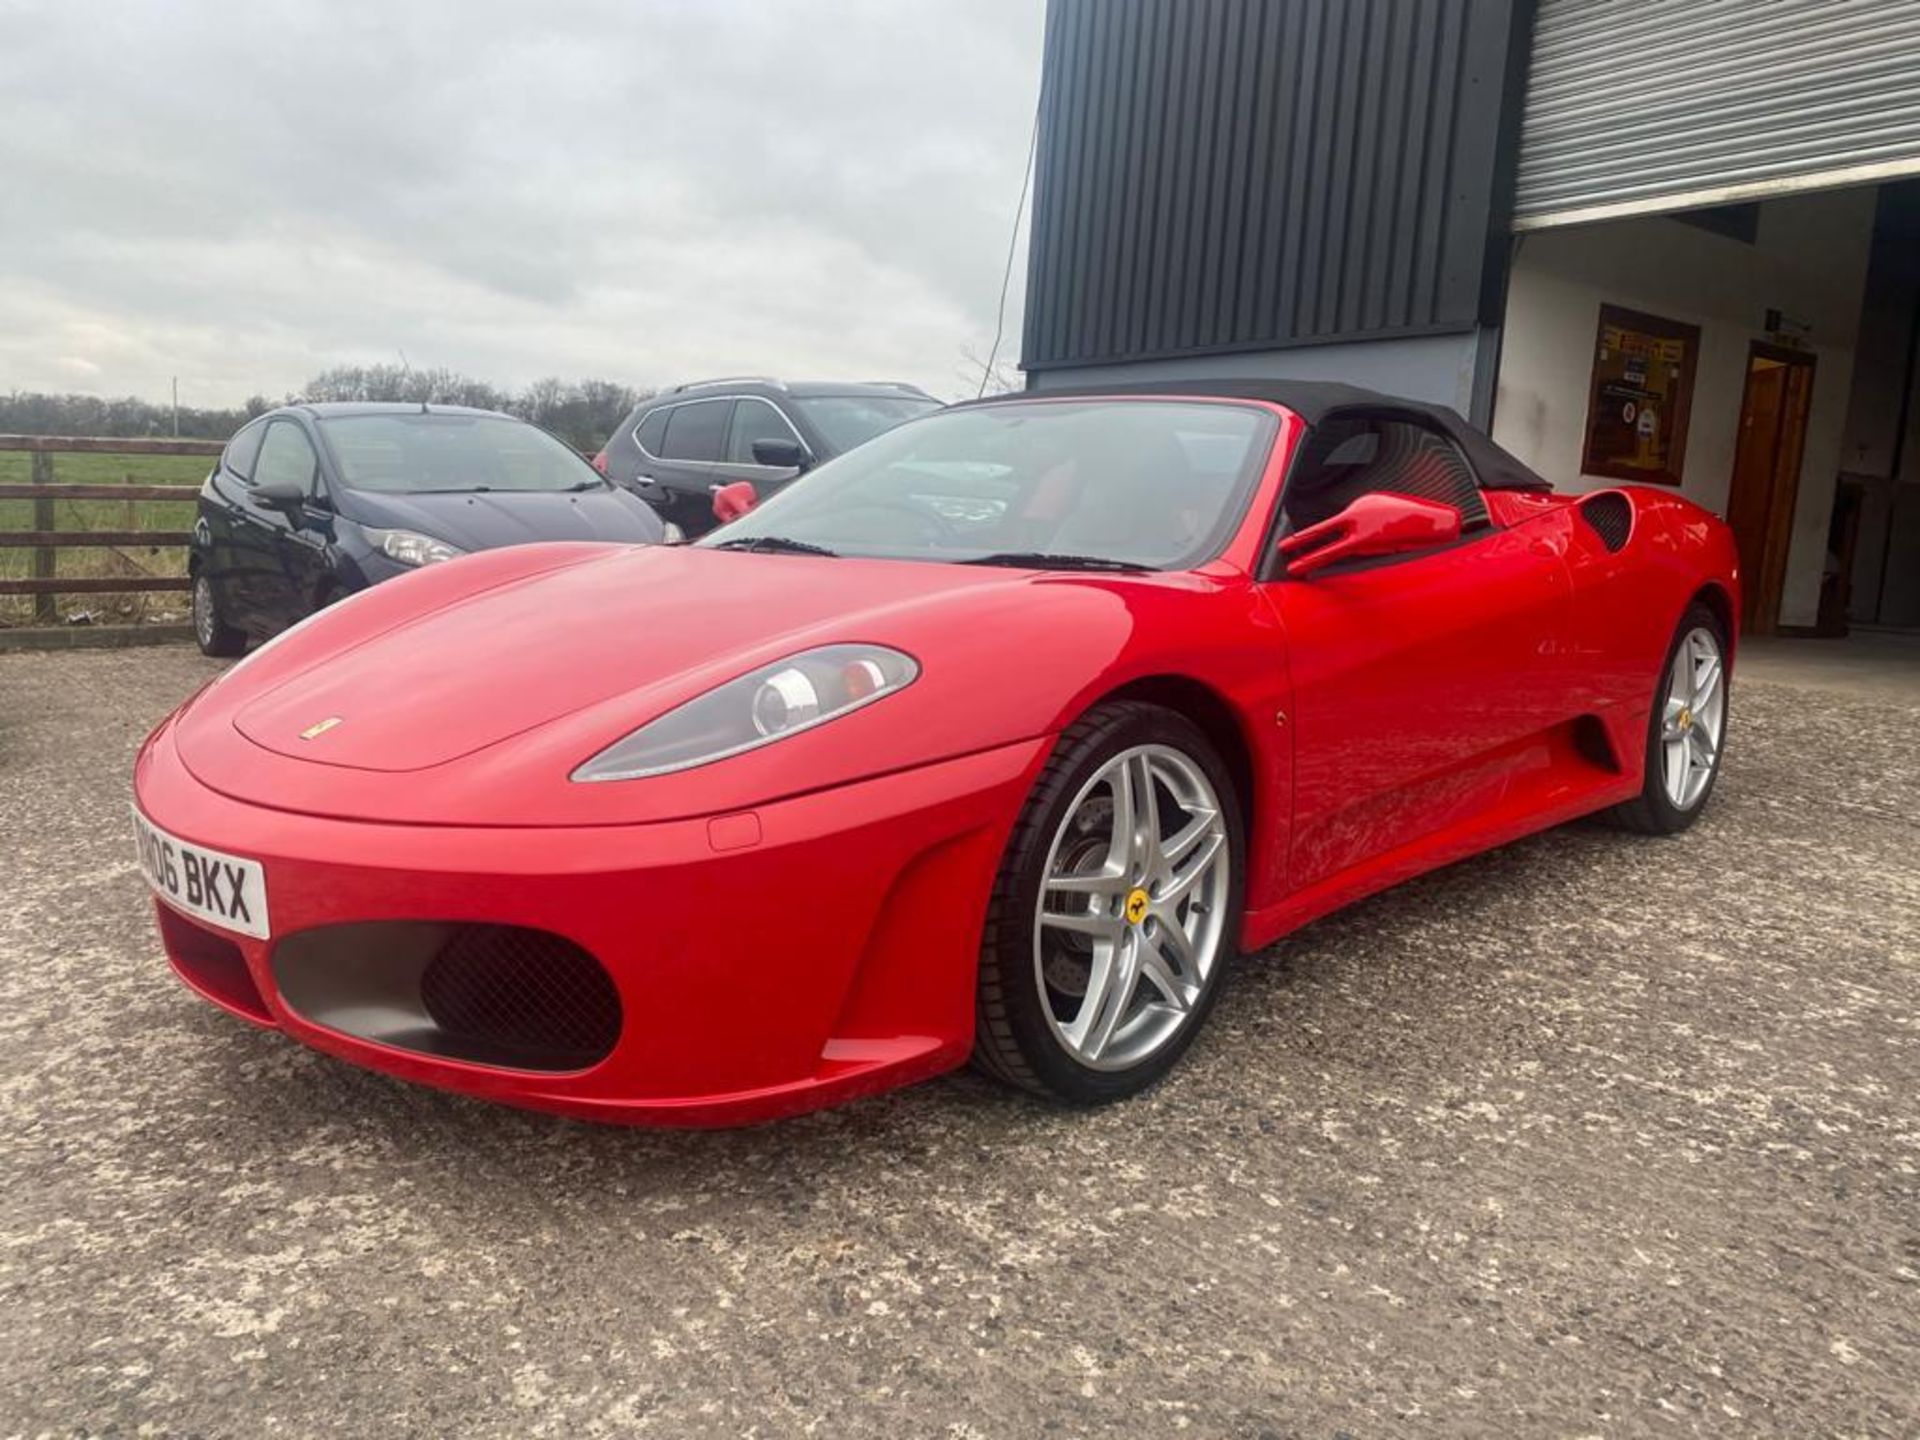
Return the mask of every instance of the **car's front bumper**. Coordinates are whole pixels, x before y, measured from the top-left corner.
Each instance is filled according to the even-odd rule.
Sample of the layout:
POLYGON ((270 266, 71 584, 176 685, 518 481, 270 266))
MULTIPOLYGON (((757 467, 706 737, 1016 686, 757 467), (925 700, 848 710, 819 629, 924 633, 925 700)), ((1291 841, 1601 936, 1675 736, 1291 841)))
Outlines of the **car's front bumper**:
POLYGON ((258 941, 173 914, 162 928, 176 972, 214 1003, 351 1062, 419 1081, 507 1102, 604 1120, 685 1125, 741 1123, 813 1108, 929 1076, 962 1063, 971 1048, 976 961, 987 896, 1009 831, 1049 745, 1043 737, 770 804, 753 811, 651 824, 557 829, 408 826, 328 819, 238 802, 205 786, 184 767, 166 725, 143 748, 135 769, 135 802, 151 820, 184 840, 262 861, 271 906, 273 938, 258 941), (600 963, 618 991, 620 1019, 610 1053, 587 1068, 562 1072, 480 1063, 369 1040, 296 1011, 276 979, 276 950, 291 936, 386 920, 525 927, 572 941, 600 963), (205 961, 214 953, 233 957, 229 975, 205 961))

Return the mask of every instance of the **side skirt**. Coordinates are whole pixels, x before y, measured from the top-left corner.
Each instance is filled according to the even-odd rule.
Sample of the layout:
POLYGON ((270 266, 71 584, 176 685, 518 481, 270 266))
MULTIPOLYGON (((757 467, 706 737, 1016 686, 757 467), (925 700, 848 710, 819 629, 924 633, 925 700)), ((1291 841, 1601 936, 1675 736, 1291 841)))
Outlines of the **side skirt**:
POLYGON ((1583 763, 1571 784, 1566 768, 1559 765, 1533 774, 1508 794, 1498 806, 1377 855, 1330 876, 1246 916, 1241 929, 1241 950, 1256 952, 1315 919, 1423 873, 1632 799, 1641 790, 1642 776, 1583 763))

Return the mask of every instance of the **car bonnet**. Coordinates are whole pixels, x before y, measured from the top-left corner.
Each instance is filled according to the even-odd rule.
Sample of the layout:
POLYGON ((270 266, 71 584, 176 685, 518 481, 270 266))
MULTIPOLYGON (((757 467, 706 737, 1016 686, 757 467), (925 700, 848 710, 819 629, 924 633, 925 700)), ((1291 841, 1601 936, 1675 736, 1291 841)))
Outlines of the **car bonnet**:
POLYGON ((1018 571, 645 546, 500 586, 330 645, 316 632, 306 653, 285 657, 256 685, 245 674, 193 704, 176 730, 179 753, 201 782, 237 799, 310 813, 422 823, 607 823, 713 812, 1028 737, 1043 731, 1065 690, 1122 649, 1131 622, 1126 602, 1096 576, 1051 581, 1018 571), (810 647, 839 642, 891 644, 916 656, 924 674, 899 696, 747 755, 659 779, 592 785, 568 783, 573 768, 624 734, 726 680, 810 647))
POLYGON ((398 494, 355 489, 343 495, 342 512, 362 525, 416 531, 469 552, 528 542, 562 540, 648 542, 660 539, 663 526, 651 510, 635 497, 612 486, 576 492, 542 491, 499 491, 398 494))

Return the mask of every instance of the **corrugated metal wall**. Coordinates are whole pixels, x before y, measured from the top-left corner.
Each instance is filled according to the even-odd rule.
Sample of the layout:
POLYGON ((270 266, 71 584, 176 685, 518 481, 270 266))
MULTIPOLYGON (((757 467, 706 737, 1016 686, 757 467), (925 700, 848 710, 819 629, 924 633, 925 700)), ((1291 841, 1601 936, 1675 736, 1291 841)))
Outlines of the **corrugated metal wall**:
POLYGON ((1023 360, 1028 369, 1373 337, 1456 332, 1497 317, 1497 233, 1505 223, 1501 162, 1510 165, 1529 0, 1050 0, 1023 360))
POLYGON ((1741 199, 1759 195, 1920 172, 1920 0, 1539 0, 1513 208, 1518 228, 1741 199))

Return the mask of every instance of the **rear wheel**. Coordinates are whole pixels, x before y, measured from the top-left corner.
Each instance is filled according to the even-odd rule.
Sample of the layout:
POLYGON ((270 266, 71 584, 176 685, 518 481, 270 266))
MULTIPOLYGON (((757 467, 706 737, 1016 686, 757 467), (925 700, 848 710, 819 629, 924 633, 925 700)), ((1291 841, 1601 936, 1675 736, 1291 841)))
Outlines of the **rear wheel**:
POLYGON ((1644 787, 1640 795, 1608 813, 1621 826, 1649 834, 1674 834, 1691 826, 1704 808, 1717 778, 1726 732, 1727 712, 1726 639, 1718 618, 1703 605, 1693 605, 1683 617, 1667 656, 1649 720, 1644 787))
POLYGON ((208 656, 226 658, 240 655, 246 647, 246 634, 225 622, 216 588, 204 571, 193 576, 191 595, 191 610, 194 633, 200 650, 208 656))
POLYGON ((980 1068, 1012 1084, 1070 1103, 1095 1104, 1132 1095, 1166 1074, 1193 1040, 1214 1002, 1233 951, 1242 891, 1242 832, 1236 797, 1223 763, 1201 732, 1177 713, 1127 701, 1097 707, 1064 733, 1013 834, 993 892, 980 967, 975 1056, 980 1068))

